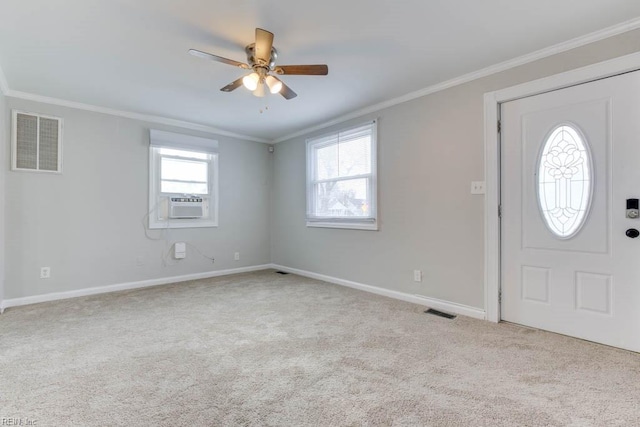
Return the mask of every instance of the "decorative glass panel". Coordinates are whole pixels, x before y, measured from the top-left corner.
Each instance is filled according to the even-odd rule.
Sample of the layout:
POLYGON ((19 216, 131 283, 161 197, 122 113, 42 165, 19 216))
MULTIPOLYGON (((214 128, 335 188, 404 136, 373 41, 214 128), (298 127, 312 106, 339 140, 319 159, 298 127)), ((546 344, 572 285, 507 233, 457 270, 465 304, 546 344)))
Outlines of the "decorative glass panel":
POLYGON ((573 237, 580 229, 587 218, 592 192, 591 156, 586 143, 578 130, 571 125, 565 124, 559 126, 553 130, 545 142, 539 161, 538 174, 538 197, 540 209, 545 223, 549 230, 558 238, 567 239, 573 237))

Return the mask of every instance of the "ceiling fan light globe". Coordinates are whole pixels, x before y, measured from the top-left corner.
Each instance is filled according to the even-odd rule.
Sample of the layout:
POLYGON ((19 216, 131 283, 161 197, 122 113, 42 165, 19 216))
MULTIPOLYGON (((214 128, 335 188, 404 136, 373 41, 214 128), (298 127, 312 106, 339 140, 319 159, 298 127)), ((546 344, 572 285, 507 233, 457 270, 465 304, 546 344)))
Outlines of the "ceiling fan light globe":
POLYGON ((264 97, 265 95, 265 91, 264 84, 260 83, 257 87, 253 92, 254 96, 259 97, 264 97))
POLYGON ((260 78, 258 74, 254 72, 248 75, 243 78, 243 84, 247 89, 251 91, 255 91, 258 87, 258 85, 260 78))
POLYGON ((266 77, 266 83, 269 88, 270 92, 273 94, 279 93, 282 89, 282 82, 278 79, 273 76, 270 75, 266 77))

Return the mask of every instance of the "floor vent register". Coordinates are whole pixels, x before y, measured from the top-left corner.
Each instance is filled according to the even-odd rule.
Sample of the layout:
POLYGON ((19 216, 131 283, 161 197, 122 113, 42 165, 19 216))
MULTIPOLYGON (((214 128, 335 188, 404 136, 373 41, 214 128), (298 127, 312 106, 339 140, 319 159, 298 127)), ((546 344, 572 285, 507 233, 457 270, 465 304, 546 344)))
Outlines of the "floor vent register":
POLYGON ((449 319, 454 319, 458 316, 451 314, 432 309, 429 309, 425 311, 425 313, 441 317, 449 319))

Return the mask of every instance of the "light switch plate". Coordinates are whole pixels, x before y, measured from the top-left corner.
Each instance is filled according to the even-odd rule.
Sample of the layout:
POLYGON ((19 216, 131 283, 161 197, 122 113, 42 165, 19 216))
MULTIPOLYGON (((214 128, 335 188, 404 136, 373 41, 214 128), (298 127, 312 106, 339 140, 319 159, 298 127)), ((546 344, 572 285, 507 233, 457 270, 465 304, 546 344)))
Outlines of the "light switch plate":
POLYGON ((174 245, 174 255, 175 259, 182 259, 186 258, 186 243, 182 242, 176 242, 174 245))

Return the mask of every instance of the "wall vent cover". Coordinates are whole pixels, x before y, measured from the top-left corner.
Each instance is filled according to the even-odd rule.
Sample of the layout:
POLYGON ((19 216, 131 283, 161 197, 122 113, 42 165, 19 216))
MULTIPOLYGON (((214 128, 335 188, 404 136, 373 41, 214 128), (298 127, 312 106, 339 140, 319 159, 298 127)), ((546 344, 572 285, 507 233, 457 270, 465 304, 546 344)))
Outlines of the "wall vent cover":
POLYGON ((43 116, 37 114, 13 111, 12 116, 12 170, 48 172, 62 173, 62 118, 43 116))

